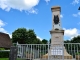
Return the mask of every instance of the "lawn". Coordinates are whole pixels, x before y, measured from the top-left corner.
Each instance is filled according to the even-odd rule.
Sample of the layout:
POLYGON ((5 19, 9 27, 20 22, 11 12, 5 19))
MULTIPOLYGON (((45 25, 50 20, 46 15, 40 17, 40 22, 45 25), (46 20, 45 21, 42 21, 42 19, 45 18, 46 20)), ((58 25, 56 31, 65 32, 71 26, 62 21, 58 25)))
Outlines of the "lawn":
MULTIPOLYGON (((0 60, 9 60, 9 58, 0 58, 0 60)), ((18 59, 16 60, 20 60, 22 59, 18 59)))
POLYGON ((0 58, 0 60, 9 60, 9 58, 0 58))

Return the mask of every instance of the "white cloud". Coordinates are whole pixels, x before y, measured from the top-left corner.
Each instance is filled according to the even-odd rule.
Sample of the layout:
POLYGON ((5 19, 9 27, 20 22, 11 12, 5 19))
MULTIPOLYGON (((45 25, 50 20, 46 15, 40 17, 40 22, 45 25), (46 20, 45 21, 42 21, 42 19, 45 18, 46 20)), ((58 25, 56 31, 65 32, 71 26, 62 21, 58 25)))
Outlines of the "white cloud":
POLYGON ((72 15, 75 17, 76 17, 80 16, 80 12, 77 13, 72 15))
POLYGON ((4 28, 0 27, 0 32, 2 32, 7 33, 7 32, 4 28))
POLYGON ((74 17, 78 17, 78 15, 77 14, 73 14, 74 17))
POLYGON ((39 36, 36 37, 42 41, 42 37, 41 39, 39 36))
POLYGON ((61 18, 63 18, 63 15, 60 15, 61 18))
POLYGON ((1 20, 0 21, 0 32, 1 32, 9 34, 10 38, 11 36, 11 34, 10 34, 2 27, 5 26, 6 23, 1 20))
POLYGON ((74 1, 70 4, 76 5, 74 4, 79 4, 79 0, 72 0, 74 1))
POLYGON ((51 0, 46 0, 44 1, 48 4, 50 1, 51 0))
POLYGON ((80 12, 76 13, 79 15, 80 15, 80 12))
POLYGON ((1 27, 5 26, 5 24, 0 18, 0 32, 8 33, 7 32, 4 28, 1 27))
POLYGON ((64 36, 69 37, 71 39, 74 37, 78 36, 79 34, 80 36, 80 31, 79 30, 75 28, 71 29, 65 29, 64 27, 65 33, 64 31, 64 36))
MULTIPOLYGON (((10 11, 11 7, 12 9, 16 9, 22 11, 24 10, 24 11, 31 11, 31 13, 35 13, 36 11, 35 11, 35 8, 34 8, 36 5, 38 5, 39 2, 39 0, 0 0, 0 8, 6 11, 10 11)), ((30 12, 29 13, 30 13, 30 12)))
POLYGON ((33 13, 37 14, 38 10, 36 9, 32 9, 27 12, 32 13, 33 13))
POLYGON ((5 28, 1 28, 6 25, 5 24, 0 18, 0 32, 7 32, 3 29, 5 28))
POLYGON ((4 26, 5 25, 3 21, 1 19, 0 21, 0 27, 4 26))

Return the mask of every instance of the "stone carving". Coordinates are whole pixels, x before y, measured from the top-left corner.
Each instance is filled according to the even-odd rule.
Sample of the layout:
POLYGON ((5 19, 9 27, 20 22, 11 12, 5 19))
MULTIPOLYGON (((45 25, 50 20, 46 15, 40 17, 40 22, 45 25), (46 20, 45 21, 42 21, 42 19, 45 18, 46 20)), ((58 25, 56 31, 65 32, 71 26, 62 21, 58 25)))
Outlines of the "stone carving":
POLYGON ((58 15, 54 15, 54 23, 57 24, 59 23, 59 19, 58 15))

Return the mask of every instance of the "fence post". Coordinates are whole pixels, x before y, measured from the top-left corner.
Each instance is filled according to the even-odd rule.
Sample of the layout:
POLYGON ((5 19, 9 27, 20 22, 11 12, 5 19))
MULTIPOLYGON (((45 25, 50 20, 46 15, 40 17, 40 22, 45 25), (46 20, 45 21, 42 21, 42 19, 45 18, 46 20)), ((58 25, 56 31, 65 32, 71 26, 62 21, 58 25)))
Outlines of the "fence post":
POLYGON ((17 60, 17 47, 13 46, 12 45, 10 49, 9 60, 17 60))
POLYGON ((48 60, 49 60, 49 40, 48 42, 48 60))

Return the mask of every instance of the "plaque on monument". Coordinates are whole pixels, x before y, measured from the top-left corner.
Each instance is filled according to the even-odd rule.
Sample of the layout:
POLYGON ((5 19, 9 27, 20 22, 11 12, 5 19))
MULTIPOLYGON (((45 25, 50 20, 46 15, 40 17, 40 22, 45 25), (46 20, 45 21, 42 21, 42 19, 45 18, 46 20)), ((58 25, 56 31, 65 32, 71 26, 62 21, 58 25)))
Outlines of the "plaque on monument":
POLYGON ((61 47, 56 47, 51 50, 51 55, 63 55, 63 48, 61 47))
POLYGON ((17 47, 13 46, 12 45, 10 49, 9 60, 17 60, 17 47))

